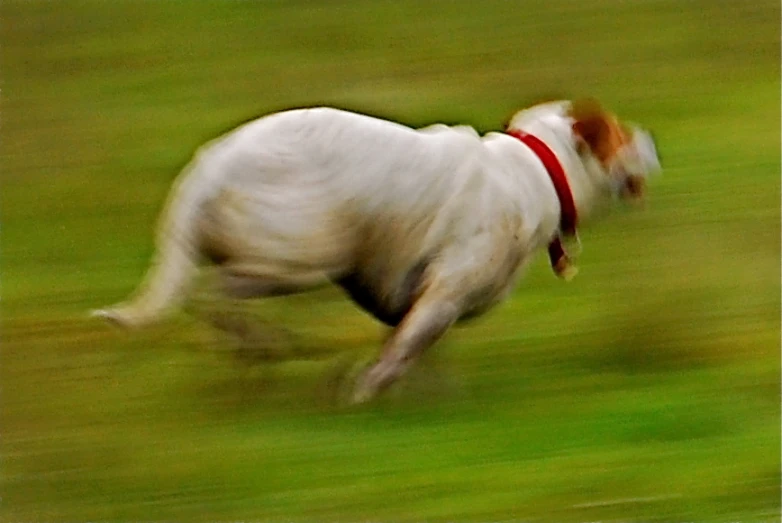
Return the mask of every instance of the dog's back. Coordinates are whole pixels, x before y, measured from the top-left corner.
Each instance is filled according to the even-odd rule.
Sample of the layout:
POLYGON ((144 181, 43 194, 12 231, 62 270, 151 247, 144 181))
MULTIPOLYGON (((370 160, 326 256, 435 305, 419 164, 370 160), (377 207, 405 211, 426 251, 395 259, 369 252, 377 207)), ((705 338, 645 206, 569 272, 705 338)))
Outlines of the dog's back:
POLYGON ((237 189, 262 201, 266 195, 276 194, 288 197, 316 198, 319 192, 327 192, 330 206, 337 200, 363 200, 369 212, 376 212, 384 205, 392 205, 396 208, 413 206, 413 196, 440 198, 447 186, 456 184, 483 159, 477 157, 485 152, 478 134, 444 126, 417 131, 402 125, 368 116, 330 108, 314 108, 287 111, 262 118, 238 128, 221 141, 212 153, 219 158, 221 186, 230 190, 237 189))

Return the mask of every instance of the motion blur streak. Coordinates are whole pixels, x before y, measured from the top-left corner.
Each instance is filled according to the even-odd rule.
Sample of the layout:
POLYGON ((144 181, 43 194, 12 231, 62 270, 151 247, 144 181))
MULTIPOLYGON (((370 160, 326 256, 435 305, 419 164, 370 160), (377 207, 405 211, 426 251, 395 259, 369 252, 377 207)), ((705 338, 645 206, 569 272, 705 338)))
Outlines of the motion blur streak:
POLYGON ((2 250, 2 458, 0 515, 4 521, 172 520, 179 521, 763 521, 778 519, 780 504, 780 261, 779 2, 652 1, 452 2, 379 1, 331 2, 28 1, 6 0, 2 8, 2 250), (251 303, 247 336, 238 340, 218 336, 201 316, 227 313, 204 299, 162 326, 129 336, 84 317, 84 310, 125 297, 142 275, 151 255, 155 221, 172 180, 198 145, 247 119, 284 108, 328 103, 417 126, 437 121, 475 125, 481 132, 501 129, 513 110, 546 99, 591 96, 654 132, 666 172, 648 183, 646 208, 620 208, 581 232, 580 275, 569 285, 558 281, 541 256, 508 304, 454 332, 381 402, 362 409, 337 408, 332 399, 385 333, 336 290, 251 303))

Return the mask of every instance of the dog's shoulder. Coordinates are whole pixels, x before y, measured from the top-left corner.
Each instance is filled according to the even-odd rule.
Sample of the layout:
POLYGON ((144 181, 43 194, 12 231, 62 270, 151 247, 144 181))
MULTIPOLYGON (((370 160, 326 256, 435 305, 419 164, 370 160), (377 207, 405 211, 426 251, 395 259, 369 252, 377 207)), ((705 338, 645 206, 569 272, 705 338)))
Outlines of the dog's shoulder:
POLYGON ((429 148, 433 151, 440 151, 452 160, 462 163, 469 159, 483 161, 479 159, 483 153, 485 146, 480 135, 473 127, 466 125, 450 125, 439 123, 416 129, 418 136, 422 138, 422 145, 429 148))
POLYGON ((481 138, 479 134, 473 127, 466 125, 455 125, 453 126, 440 123, 436 123, 417 129, 418 132, 425 134, 446 134, 451 133, 478 139, 481 138))

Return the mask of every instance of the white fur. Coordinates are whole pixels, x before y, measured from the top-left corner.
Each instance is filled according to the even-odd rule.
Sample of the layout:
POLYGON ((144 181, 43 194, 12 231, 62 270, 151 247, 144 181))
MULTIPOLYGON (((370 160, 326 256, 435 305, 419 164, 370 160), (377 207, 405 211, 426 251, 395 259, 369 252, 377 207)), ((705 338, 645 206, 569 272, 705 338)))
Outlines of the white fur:
MULTIPOLYGON (((177 181, 160 224, 156 260, 134 300, 96 313, 123 325, 136 326, 152 321, 182 298, 207 246, 225 256, 224 268, 228 273, 305 288, 358 271, 381 302, 393 309, 409 298, 396 293, 412 266, 427 259, 427 282, 441 286, 463 316, 483 311, 507 295, 520 268, 557 233, 561 208, 549 176, 537 156, 518 140, 503 133, 490 133, 481 138, 472 128, 436 125, 416 130, 391 122, 330 108, 312 108, 277 113, 255 120, 202 147, 177 181)), ((594 200, 608 188, 605 172, 593 158, 578 153, 566 102, 555 102, 520 111, 509 125, 539 136, 554 151, 565 169, 579 213, 584 214, 594 200)))

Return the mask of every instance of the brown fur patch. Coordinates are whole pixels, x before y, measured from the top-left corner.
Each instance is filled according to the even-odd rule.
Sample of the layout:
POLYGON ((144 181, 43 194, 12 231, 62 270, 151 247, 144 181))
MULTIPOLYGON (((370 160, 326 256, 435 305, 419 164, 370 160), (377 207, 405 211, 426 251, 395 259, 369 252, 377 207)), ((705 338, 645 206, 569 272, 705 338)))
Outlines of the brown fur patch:
POLYGON ((615 155, 620 148, 631 140, 630 135, 614 114, 604 110, 596 100, 586 99, 573 102, 569 115, 574 119, 572 126, 575 134, 579 136, 601 163, 606 166, 615 155))

